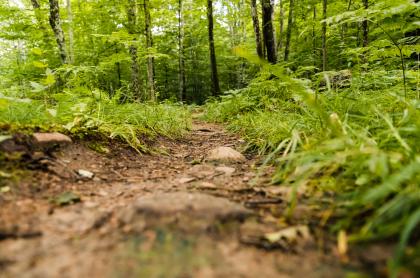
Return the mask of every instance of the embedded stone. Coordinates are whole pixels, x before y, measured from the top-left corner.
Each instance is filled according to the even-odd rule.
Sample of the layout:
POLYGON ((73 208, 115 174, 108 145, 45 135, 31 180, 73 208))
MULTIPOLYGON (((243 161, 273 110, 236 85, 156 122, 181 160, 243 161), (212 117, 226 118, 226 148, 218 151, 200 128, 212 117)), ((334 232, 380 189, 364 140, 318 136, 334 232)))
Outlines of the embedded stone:
POLYGON ((141 227, 168 226, 176 226, 182 229, 203 230, 219 222, 236 221, 241 221, 253 213, 241 205, 230 201, 226 199, 202 193, 176 192, 171 193, 158 193, 138 198, 133 204, 121 212, 119 218, 123 225, 136 226, 136 223, 142 223, 141 227))
POLYGON ((219 147, 210 151, 206 159, 207 161, 220 162, 225 162, 229 163, 242 162, 246 160, 246 159, 242 154, 235 150, 229 147, 219 147))
POLYGON ((64 145, 71 144, 72 142, 71 138, 61 133, 55 132, 53 133, 35 133, 32 135, 33 139, 33 143, 38 146, 42 147, 56 145, 64 145))

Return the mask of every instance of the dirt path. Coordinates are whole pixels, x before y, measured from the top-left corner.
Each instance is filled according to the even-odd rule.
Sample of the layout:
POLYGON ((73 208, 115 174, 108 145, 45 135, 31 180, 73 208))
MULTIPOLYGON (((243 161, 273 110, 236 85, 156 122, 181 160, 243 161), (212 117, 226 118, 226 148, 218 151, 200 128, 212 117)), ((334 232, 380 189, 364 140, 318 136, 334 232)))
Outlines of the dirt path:
POLYGON ((236 137, 228 134, 218 126, 195 121, 191 134, 181 141, 157 139, 154 145, 165 153, 158 155, 140 155, 123 147, 107 146, 109 153, 100 154, 91 148, 108 152, 106 148, 87 142, 77 142, 60 150, 54 160, 48 162, 49 172, 31 171, 9 193, 0 195, 0 277, 343 277, 345 272, 331 246, 323 242, 310 227, 310 216, 305 214, 305 206, 299 207, 292 222, 281 221, 285 203, 278 197, 287 194, 287 190, 268 185, 269 168, 253 186, 258 158, 248 156, 246 160, 238 163, 205 163, 206 155, 214 148, 224 146, 241 150, 241 141, 236 137), (79 168, 96 174, 93 179, 82 179, 74 174, 79 168), (53 204, 51 200, 63 204, 79 198, 80 202, 64 206, 53 204), (61 195, 64 191, 72 194, 61 195))

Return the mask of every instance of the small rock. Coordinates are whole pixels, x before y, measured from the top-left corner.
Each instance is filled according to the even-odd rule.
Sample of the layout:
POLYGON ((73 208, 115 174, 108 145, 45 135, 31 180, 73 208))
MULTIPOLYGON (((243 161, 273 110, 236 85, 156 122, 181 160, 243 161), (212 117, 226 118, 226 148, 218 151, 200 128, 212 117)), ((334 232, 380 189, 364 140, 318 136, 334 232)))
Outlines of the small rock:
POLYGON ((242 154, 235 150, 230 147, 218 147, 218 148, 211 150, 206 159, 207 161, 235 163, 236 162, 242 162, 246 160, 246 159, 242 154))
POLYGON ((215 171, 221 172, 228 176, 232 175, 236 170, 235 168, 223 166, 216 167, 215 171))
POLYGON ((95 208, 99 206, 99 204, 95 202, 89 201, 88 201, 84 203, 84 206, 87 208, 92 209, 90 208, 95 208))
POLYGON ((195 165, 189 169, 188 172, 189 175, 199 179, 207 178, 215 174, 215 170, 213 166, 209 165, 195 165))
POLYGON ((109 193, 103 190, 100 190, 97 194, 99 195, 97 196, 105 197, 109 196, 109 193))
POLYGON ((80 169, 77 172, 77 173, 80 177, 88 179, 92 179, 94 177, 94 173, 91 172, 86 170, 80 169))
POLYGON ((36 146, 43 147, 59 144, 60 145, 72 144, 72 140, 67 136, 63 134, 56 132, 54 133, 35 133, 32 135, 33 139, 33 142, 36 146))
POLYGON ((200 182, 197 186, 197 188, 204 189, 217 189, 217 186, 215 184, 208 182, 200 182))

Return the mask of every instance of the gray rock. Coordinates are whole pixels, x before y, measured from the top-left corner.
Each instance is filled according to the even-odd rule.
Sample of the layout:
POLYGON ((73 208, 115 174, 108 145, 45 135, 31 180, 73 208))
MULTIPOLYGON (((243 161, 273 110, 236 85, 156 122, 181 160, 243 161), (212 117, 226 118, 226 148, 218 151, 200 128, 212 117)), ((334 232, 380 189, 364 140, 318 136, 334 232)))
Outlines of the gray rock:
POLYGON ((242 162, 246 160, 246 159, 242 154, 235 150, 229 147, 219 147, 210 151, 206 159, 207 161, 220 162, 225 162, 229 163, 242 162))
POLYGON ((193 177, 200 179, 207 178, 212 176, 215 174, 215 170, 214 166, 205 164, 201 165, 195 165, 188 170, 188 174, 193 177))
POLYGON ((56 132, 52 133, 34 133, 32 136, 34 145, 35 145, 39 147, 46 147, 54 145, 62 145, 71 144, 72 142, 71 138, 63 134, 56 132))
POLYGON ((77 169, 77 174, 81 177, 87 179, 92 179, 94 177, 94 173, 91 172, 86 170, 80 169, 78 171, 77 169))
POLYGON ((158 193, 142 197, 136 200, 134 204, 121 212, 119 218, 123 225, 136 226, 137 222, 142 223, 141 227, 170 226, 174 226, 188 230, 204 230, 218 222, 235 221, 239 221, 244 219, 253 213, 241 205, 230 201, 226 199, 200 193, 175 192, 173 193, 158 193))
POLYGON ((215 168, 216 171, 221 172, 228 176, 232 175, 236 170, 236 169, 232 167, 220 166, 215 168))

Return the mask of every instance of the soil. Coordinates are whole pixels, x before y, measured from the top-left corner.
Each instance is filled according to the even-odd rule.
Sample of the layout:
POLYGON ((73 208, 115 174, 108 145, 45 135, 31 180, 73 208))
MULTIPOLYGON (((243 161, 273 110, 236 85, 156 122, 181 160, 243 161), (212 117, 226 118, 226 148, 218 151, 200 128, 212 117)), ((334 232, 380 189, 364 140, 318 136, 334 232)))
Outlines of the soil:
POLYGON ((305 202, 305 192, 298 192, 302 199, 291 217, 284 218, 290 188, 271 185, 270 180, 273 170, 269 167, 261 168, 261 158, 252 154, 245 154, 246 160, 219 162, 206 162, 206 155, 217 147, 228 147, 241 151, 244 143, 236 136, 225 132, 220 126, 196 121, 190 134, 181 140, 155 139, 153 148, 160 151, 152 154, 140 154, 126 146, 112 142, 78 141, 52 152, 37 155, 40 168, 21 171, 19 180, 10 181, 0 198, 0 277, 343 277, 351 273, 383 275, 390 250, 382 247, 342 253, 337 250, 335 240, 320 222, 326 211, 305 202), (88 172, 95 176, 89 177, 79 174, 88 172))

